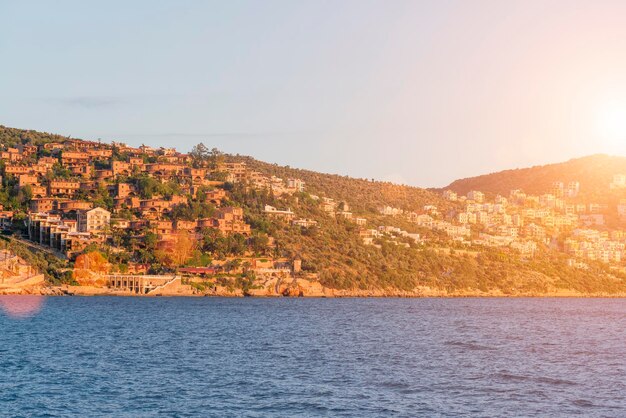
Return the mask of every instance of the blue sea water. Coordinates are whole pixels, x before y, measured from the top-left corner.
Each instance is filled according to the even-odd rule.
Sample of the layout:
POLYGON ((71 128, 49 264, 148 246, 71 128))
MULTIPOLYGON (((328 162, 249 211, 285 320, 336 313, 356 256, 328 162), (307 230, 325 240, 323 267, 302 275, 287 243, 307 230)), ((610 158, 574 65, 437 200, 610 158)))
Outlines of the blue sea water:
POLYGON ((33 307, 20 311, 0 296, 5 313, 0 312, 0 416, 217 416, 283 417, 302 416, 358 417, 373 416, 473 416, 496 417, 521 416, 626 416, 626 299, 276 299, 57 297, 44 299, 37 313, 33 307))

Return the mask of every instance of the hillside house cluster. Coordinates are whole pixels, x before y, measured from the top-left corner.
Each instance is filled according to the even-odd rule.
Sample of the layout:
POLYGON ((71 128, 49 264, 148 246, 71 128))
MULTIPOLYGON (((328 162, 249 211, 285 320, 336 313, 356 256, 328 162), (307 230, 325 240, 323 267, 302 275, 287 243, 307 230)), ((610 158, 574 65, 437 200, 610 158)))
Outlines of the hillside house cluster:
MULTIPOLYGON (((549 246, 560 245, 555 237, 564 234, 568 237, 559 249, 578 258, 603 261, 608 263, 619 262, 623 259, 625 245, 624 234, 619 231, 602 231, 589 228, 605 226, 606 217, 610 210, 606 204, 592 203, 583 203, 578 199, 581 188, 579 181, 561 182, 554 182, 547 193, 537 195, 527 194, 520 190, 511 190, 508 197, 497 195, 491 200, 487 200, 484 194, 473 191, 464 196, 458 196, 455 192, 447 190, 442 193, 445 199, 457 203, 457 208, 447 215, 452 223, 476 229, 477 233, 469 244, 497 247, 511 247, 526 255, 533 255, 540 246, 549 246)), ((626 216, 626 201, 620 201, 616 211, 617 216, 626 216)), ((619 187, 623 178, 617 174, 611 184, 612 188, 619 187)))
POLYGON ((379 226, 378 228, 366 229, 361 229, 359 234, 365 245, 372 245, 379 248, 382 245, 374 243, 376 239, 397 245, 406 247, 410 247, 410 243, 419 244, 424 242, 420 236, 420 234, 414 233, 410 233, 401 229, 401 228, 390 226, 379 226))
MULTIPOLYGON (((0 151, 4 183, 28 198, 28 214, 25 222, 29 239, 38 244, 73 257, 92 244, 110 243, 112 232, 124 231, 131 235, 133 242, 141 242, 148 233, 156 234, 158 242, 168 242, 184 231, 199 237, 209 229, 226 236, 236 234, 250 237, 252 230, 245 220, 243 209, 232 205, 224 182, 243 184, 246 188, 270 191, 279 201, 263 207, 262 214, 267 218, 305 229, 314 228, 319 222, 298 213, 298 194, 305 191, 306 183, 299 179, 264 175, 240 161, 226 161, 199 163, 190 156, 170 148, 132 147, 119 143, 110 145, 87 141, 67 139, 35 146, 3 147, 0 151), (182 218, 174 215, 198 200, 213 204, 203 217, 187 216, 182 218), (155 186, 148 194, 141 182, 147 179, 157 185, 177 184, 176 194, 155 186)), ((374 245, 381 240, 403 246, 424 243, 424 235, 436 235, 450 242, 479 247, 509 248, 531 258, 541 248, 557 248, 569 254, 576 264, 586 260, 620 264, 626 255, 626 232, 606 228, 610 216, 626 221, 626 198, 610 208, 606 203, 582 202, 580 181, 556 181, 542 194, 528 194, 521 190, 512 190, 507 194, 494 196, 479 190, 472 190, 463 195, 452 190, 443 190, 443 197, 449 205, 428 204, 414 210, 407 210, 386 205, 377 210, 381 216, 397 217, 414 225, 422 234, 408 232, 394 226, 377 226, 372 220, 354 211, 347 202, 333 197, 310 195, 322 213, 339 222, 353 223, 364 245, 374 245), (437 231, 437 235, 427 233, 421 229, 437 231)), ((13 213, 0 207, 0 228, 11 228, 13 213)), ((626 189, 626 175, 616 174, 609 185, 610 189, 626 189)))
MULTIPOLYGON (((218 229, 223 235, 236 234, 250 235, 250 226, 245 223, 242 208, 222 206, 228 193, 220 187, 224 182, 212 179, 211 173, 223 171, 230 182, 247 181, 253 187, 270 187, 277 195, 304 191, 304 182, 298 179, 281 180, 275 177, 267 177, 248 169, 245 163, 221 163, 219 167, 198 167, 192 164, 191 157, 169 148, 131 147, 121 143, 105 144, 87 141, 67 139, 59 142, 50 142, 37 146, 25 145, 15 148, 5 148, 0 152, 3 168, 1 173, 7 184, 30 197, 27 222, 29 239, 69 255, 75 254, 88 245, 106 240, 111 229, 126 229, 141 237, 147 230, 156 233, 159 240, 167 240, 181 230, 197 232, 207 228, 218 229), (170 215, 176 207, 201 197, 217 207, 212 218, 185 221, 174 219, 170 215), (144 197, 131 177, 153 179, 162 184, 175 181, 181 192, 167 196, 152 193, 144 197), (103 189, 111 200, 104 206, 94 199, 103 189)), ((2 222, 10 223, 13 213, 2 213, 2 222)), ((293 213, 277 211, 277 215, 293 218, 293 213)))
MULTIPOLYGON (((435 205, 426 205, 418 213, 387 206, 382 207, 379 211, 384 216, 401 217, 421 228, 445 232, 449 239, 470 246, 510 248, 530 258, 542 247, 557 248, 579 259, 597 260, 609 263, 620 263, 626 254, 626 232, 606 229, 606 217, 612 213, 626 222, 626 199, 622 199, 614 210, 604 203, 583 203, 579 198, 581 187, 578 181, 563 182, 558 181, 553 183, 546 193, 535 195, 525 193, 521 190, 511 190, 508 196, 497 195, 491 199, 481 191, 473 190, 462 196, 452 190, 442 191, 443 198, 452 204, 453 208, 442 215, 435 205), (563 235, 567 237, 563 243, 556 238, 563 235)), ((361 235, 366 245, 382 235, 379 230, 362 230, 361 235)), ((616 175, 610 185, 612 189, 626 187, 626 176, 616 175)))

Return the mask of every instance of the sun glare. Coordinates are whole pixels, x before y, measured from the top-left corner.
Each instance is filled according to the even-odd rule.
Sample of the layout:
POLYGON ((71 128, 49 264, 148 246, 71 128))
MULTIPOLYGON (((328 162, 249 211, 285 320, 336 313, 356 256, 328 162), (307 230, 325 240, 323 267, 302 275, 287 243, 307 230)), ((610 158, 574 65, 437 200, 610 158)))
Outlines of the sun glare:
POLYGON ((620 103, 612 103, 604 107, 599 113, 597 122, 599 133, 607 145, 608 145, 615 149, 626 148, 626 102, 620 103))

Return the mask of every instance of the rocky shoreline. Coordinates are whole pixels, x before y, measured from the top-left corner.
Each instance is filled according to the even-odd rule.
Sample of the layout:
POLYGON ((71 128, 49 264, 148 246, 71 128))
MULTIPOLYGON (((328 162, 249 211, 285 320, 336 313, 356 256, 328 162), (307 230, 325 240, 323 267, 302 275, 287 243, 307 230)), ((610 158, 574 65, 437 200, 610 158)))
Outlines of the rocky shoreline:
POLYGON ((292 283, 285 286, 270 286, 246 290, 222 287, 216 287, 204 292, 189 286, 174 292, 165 292, 148 296, 126 291, 111 289, 105 287, 83 286, 39 286, 27 288, 0 289, 0 295, 29 295, 52 296, 84 296, 159 297, 253 297, 259 298, 290 297, 317 298, 530 298, 626 298, 626 293, 582 293, 570 290, 560 289, 549 292, 541 293, 530 292, 526 293, 506 294, 500 291, 494 291, 486 292, 469 290, 450 292, 445 290, 423 287, 408 291, 390 289, 386 290, 364 290, 360 289, 344 290, 327 288, 317 283, 313 286, 304 286, 300 283, 292 283))

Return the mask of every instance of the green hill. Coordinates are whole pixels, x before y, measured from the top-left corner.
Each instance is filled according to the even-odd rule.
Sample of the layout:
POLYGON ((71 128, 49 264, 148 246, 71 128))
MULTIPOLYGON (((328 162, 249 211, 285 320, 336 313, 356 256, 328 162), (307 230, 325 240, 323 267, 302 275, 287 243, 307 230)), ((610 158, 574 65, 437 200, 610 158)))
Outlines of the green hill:
POLYGON ((609 186, 615 174, 626 174, 626 157, 612 156, 600 154, 570 160, 566 162, 518 169, 514 169, 457 180, 445 188, 452 190, 460 194, 465 194, 472 190, 478 190, 492 195, 499 194, 506 196, 512 189, 520 189, 529 194, 537 194, 548 193, 554 182, 562 182, 567 183, 573 181, 580 181, 581 189, 580 195, 584 198, 605 200, 610 194, 609 186))
MULTIPOLYGON (((221 186, 229 195, 223 205, 243 207, 246 221, 252 228, 251 238, 204 235, 196 260, 227 259, 248 256, 301 259, 304 275, 317 278, 322 285, 336 289, 384 291, 411 291, 424 287, 454 294, 475 294, 482 293, 516 295, 543 294, 564 291, 572 291, 584 294, 626 294, 626 275, 601 262, 589 262, 586 269, 568 267, 568 255, 541 244, 535 258, 524 257, 511 248, 466 247, 452 240, 443 232, 416 226, 404 216, 383 216, 379 212, 380 207, 389 206, 411 212, 424 213, 424 205, 435 205, 440 210, 435 219, 444 220, 456 204, 442 200, 440 192, 269 164, 250 157, 226 155, 226 161, 246 163, 249 168, 266 176, 302 179, 306 184, 306 191, 278 198, 267 190, 256 190, 240 183, 227 183, 221 186), (360 227, 353 221, 331 216, 320 208, 320 200, 316 197, 329 197, 338 203, 346 202, 355 216, 365 218, 368 224, 360 227), (303 228, 284 221, 269 219, 264 213, 265 205, 293 209, 298 217, 317 221, 317 227, 303 228), (411 234, 419 233, 425 240, 417 242, 400 235, 376 238, 375 245, 364 245, 360 232, 380 227, 398 227, 411 234)), ((590 196, 606 196, 613 174, 626 172, 626 158, 599 155, 546 166, 507 171, 454 182, 448 188, 463 193, 476 189, 493 194, 508 194, 509 190, 519 188, 531 193, 541 193, 548 190, 554 181, 580 181, 582 190, 590 196)), ((159 263, 149 248, 133 249, 138 241, 122 235, 115 249, 104 245, 99 247, 114 266, 126 263, 138 254, 157 272, 168 268, 159 263)), ((64 142, 70 138, 45 133, 0 127, 0 142, 5 148, 28 144, 39 145, 48 142, 64 142)), ((26 212, 28 201, 14 192, 15 180, 4 179, 0 195, 5 196, 17 210, 26 212)), ((174 221, 177 214, 211 213, 214 209, 189 198, 189 210, 173 211, 167 218, 174 221)), ((63 281, 64 274, 54 275, 55 262, 48 260, 40 266, 54 280, 63 281)), ((112 202, 105 187, 98 190, 102 202, 112 202)), ((26 257, 27 248, 20 248, 26 257)), ((177 188, 168 185, 170 192, 177 188)))
POLYGON ((251 168, 269 176, 274 175, 281 178, 298 178, 304 180, 307 186, 307 192, 322 196, 331 197, 338 201, 345 201, 349 203, 351 208, 357 211, 370 214, 377 213, 382 206, 389 206, 408 211, 420 211, 424 205, 434 204, 446 206, 447 202, 443 199, 439 193, 420 188, 386 182, 374 181, 331 174, 322 173, 262 162, 251 157, 231 157, 235 160, 244 162, 251 168))

